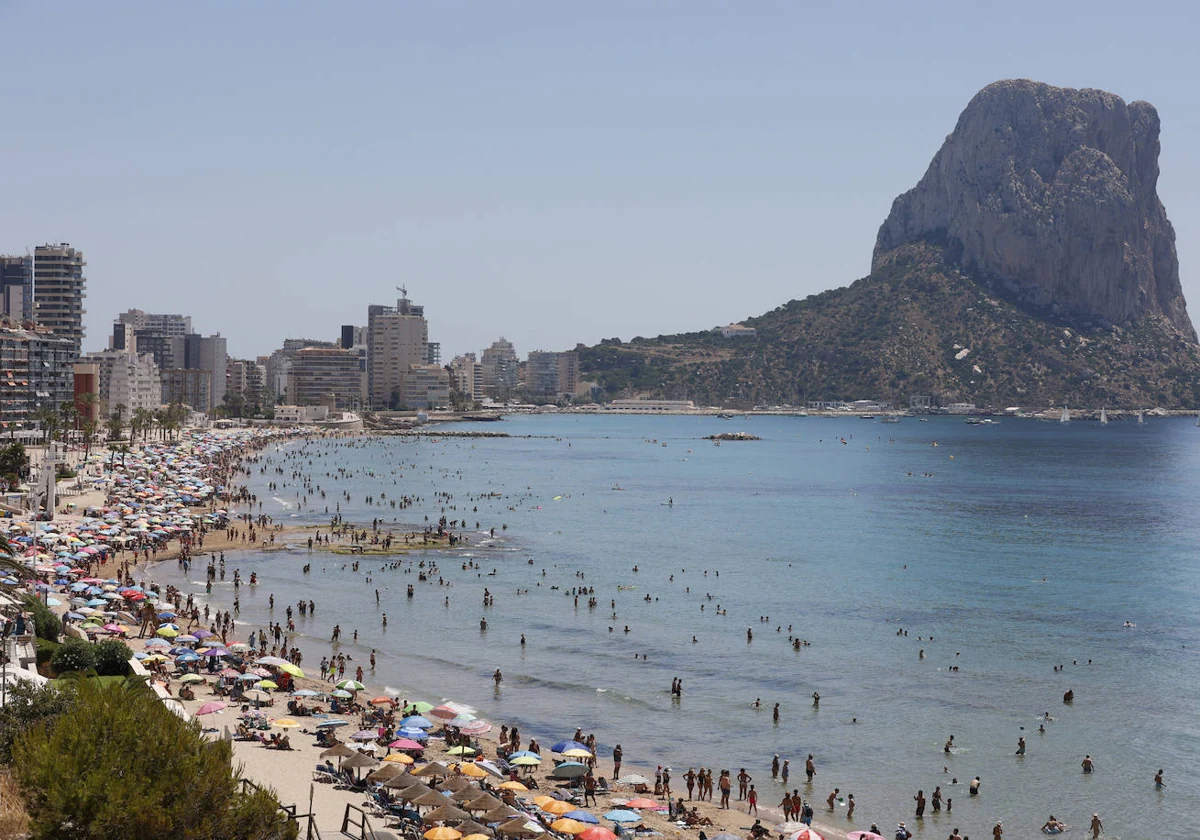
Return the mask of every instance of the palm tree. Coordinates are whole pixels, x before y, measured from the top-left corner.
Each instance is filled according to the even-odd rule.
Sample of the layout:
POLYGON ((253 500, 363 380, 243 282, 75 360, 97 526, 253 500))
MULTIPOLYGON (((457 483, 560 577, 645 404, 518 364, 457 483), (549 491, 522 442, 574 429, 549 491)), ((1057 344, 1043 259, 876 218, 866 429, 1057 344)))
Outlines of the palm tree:
POLYGON ((43 431, 45 445, 49 446, 51 441, 55 439, 60 422, 60 417, 57 411, 51 406, 41 406, 35 413, 35 420, 41 427, 43 431))

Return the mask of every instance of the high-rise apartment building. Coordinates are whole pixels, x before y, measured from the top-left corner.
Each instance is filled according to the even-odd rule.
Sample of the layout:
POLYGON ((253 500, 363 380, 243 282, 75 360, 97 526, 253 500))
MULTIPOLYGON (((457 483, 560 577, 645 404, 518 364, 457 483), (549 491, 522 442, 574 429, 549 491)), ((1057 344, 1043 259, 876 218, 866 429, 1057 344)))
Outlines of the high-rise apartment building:
POLYGON ((398 408, 405 400, 405 380, 412 366, 428 364, 428 327, 421 307, 402 297, 395 307, 373 305, 368 308, 367 342, 368 402, 372 408, 381 409, 398 408))
POLYGON ((12 325, 21 326, 34 320, 33 273, 33 257, 27 256, 0 256, 0 312, 12 325))
POLYGON ((450 365, 451 389, 472 400, 479 400, 483 395, 481 366, 474 353, 466 353, 454 358, 450 365))
POLYGON ((483 352, 481 360, 482 386, 484 391, 495 397, 506 398, 517 388, 519 363, 513 344, 502 336, 483 352))
POLYGON ((100 411, 105 417, 121 405, 125 406, 123 420, 128 421, 136 409, 154 410, 163 404, 160 372, 151 354, 140 354, 119 350, 107 350, 89 354, 85 359, 99 367, 99 387, 100 411))
POLYGON ((81 252, 66 243, 37 246, 34 253, 34 317, 40 325, 60 336, 70 339, 75 349, 75 357, 80 354, 84 333, 83 318, 86 281, 82 271, 86 263, 81 252))
POLYGON ((290 405, 326 405, 338 409, 352 409, 361 407, 364 394, 364 358, 354 351, 337 347, 307 347, 296 352, 292 358, 287 391, 290 405))
POLYGON ((6 428, 33 428, 37 423, 36 415, 40 409, 60 410, 63 404, 71 402, 74 396, 74 373, 72 364, 76 357, 74 343, 70 338, 54 334, 44 330, 0 328, 0 419, 6 428))
POLYGON ((573 352, 560 352, 531 351, 528 358, 525 382, 527 391, 533 396, 573 396, 578 386, 578 355, 573 352))

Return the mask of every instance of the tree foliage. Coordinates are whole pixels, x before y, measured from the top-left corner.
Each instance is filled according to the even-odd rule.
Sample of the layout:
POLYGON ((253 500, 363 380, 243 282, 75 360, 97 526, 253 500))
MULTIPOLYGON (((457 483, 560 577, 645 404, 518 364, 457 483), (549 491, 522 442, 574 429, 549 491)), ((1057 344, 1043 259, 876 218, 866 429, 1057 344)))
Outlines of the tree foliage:
POLYGON ((32 820, 31 837, 35 840, 69 837, 81 840, 124 840, 131 837, 182 840, 287 840, 296 836, 296 827, 279 812, 276 797, 266 790, 244 795, 231 766, 231 747, 226 741, 206 741, 197 722, 183 722, 145 688, 129 682, 104 686, 93 680, 81 680, 76 688, 76 704, 52 723, 35 724, 18 738, 13 750, 13 769, 25 796, 32 820))
POLYGON ((69 639, 56 650, 51 659, 51 665, 57 674, 64 674, 70 672, 85 672, 97 668, 97 649, 95 645, 82 639, 69 639))
POLYGON ((0 707, 0 764, 9 764, 12 759, 12 748, 17 738, 34 724, 53 719, 71 707, 74 699, 73 686, 62 689, 47 685, 39 686, 28 680, 18 680, 9 684, 6 690, 6 703, 0 707))
POLYGON ((96 672, 102 676, 124 676, 128 671, 128 662, 132 655, 132 651, 127 644, 117 639, 106 639, 95 645, 96 653, 96 672))
POLYGON ((37 597, 30 595, 25 598, 26 609, 32 614, 36 636, 47 641, 56 642, 61 634, 61 618, 37 597))

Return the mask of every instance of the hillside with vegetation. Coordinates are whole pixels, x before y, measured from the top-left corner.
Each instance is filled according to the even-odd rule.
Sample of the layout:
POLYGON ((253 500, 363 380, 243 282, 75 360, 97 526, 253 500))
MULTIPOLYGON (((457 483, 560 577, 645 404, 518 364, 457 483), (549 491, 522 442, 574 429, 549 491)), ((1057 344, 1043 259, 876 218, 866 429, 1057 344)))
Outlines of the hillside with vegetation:
POLYGON ((712 331, 637 339, 623 344, 612 338, 592 347, 579 347, 581 377, 599 383, 604 399, 633 396, 691 399, 702 405, 803 405, 812 400, 877 398, 903 404, 914 393, 996 407, 1015 405, 1038 407, 1064 403, 1083 406, 1191 408, 1200 405, 1200 350, 1159 317, 1148 317, 1131 326, 1097 326, 1087 329, 1023 308, 947 260, 945 247, 927 242, 901 246, 878 261, 875 272, 851 285, 794 301, 743 323, 756 329, 756 337, 727 339, 712 331))

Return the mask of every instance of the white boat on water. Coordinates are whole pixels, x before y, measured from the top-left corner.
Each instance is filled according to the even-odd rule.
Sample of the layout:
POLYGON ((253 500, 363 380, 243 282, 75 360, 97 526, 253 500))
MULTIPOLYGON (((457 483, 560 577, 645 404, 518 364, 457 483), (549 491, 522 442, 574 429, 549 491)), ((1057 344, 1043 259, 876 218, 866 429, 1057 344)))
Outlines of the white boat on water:
POLYGON ((1103 425, 1108 423, 1107 415, 1106 410, 1103 406, 1099 418, 1099 422, 1103 425))
POLYGON ((1067 424, 1071 422, 1069 409, 1064 405, 1059 422, 1063 424, 1067 424))

